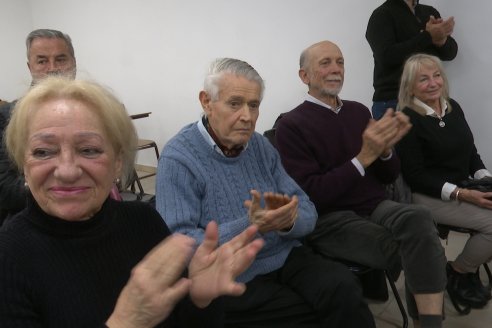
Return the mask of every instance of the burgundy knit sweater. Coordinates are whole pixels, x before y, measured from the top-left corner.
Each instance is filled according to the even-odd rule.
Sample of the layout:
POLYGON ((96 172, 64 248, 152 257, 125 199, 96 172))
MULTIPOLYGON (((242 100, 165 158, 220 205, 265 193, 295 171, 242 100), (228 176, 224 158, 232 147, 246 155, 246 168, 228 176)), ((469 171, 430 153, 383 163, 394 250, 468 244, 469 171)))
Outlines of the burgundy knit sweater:
POLYGON ((343 100, 343 106, 338 114, 326 108, 311 102, 306 101, 291 111, 283 115, 276 124, 276 142, 285 169, 304 190, 315 204, 319 215, 329 212, 345 210, 352 210, 361 215, 369 215, 381 201, 385 199, 385 190, 383 184, 392 182, 399 174, 400 164, 395 152, 388 161, 377 160, 367 168, 363 177, 351 161, 361 151, 362 141, 362 134, 371 118, 368 108, 358 102, 343 100))

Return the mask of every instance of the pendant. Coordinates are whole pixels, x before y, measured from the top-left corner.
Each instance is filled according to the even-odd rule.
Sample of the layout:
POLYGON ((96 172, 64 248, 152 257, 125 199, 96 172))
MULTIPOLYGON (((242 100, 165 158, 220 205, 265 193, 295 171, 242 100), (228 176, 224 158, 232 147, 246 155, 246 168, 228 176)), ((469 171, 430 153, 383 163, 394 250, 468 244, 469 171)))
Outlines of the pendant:
POLYGON ((444 125, 446 125, 444 121, 441 120, 439 123, 439 126, 442 128, 446 126, 444 125))

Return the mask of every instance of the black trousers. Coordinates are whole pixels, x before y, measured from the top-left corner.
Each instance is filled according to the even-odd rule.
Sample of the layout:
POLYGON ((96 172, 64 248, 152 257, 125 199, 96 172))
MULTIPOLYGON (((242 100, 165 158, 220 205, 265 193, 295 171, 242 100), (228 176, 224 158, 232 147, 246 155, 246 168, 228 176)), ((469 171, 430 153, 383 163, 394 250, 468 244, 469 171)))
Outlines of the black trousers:
POLYGON ((413 294, 421 294, 442 292, 446 285, 446 274, 445 270, 446 258, 437 233, 436 227, 429 210, 422 206, 397 203, 389 200, 382 201, 369 217, 362 217, 351 211, 339 211, 320 216, 315 229, 307 238, 308 244, 321 254, 328 257, 348 260, 380 269, 388 269, 401 264, 405 273, 407 308, 410 316, 415 319, 419 317, 413 294))
POLYGON ((374 319, 367 305, 363 299, 359 281, 344 265, 324 258, 316 254, 306 246, 300 246, 293 249, 289 255, 283 267, 271 273, 259 276, 248 282, 246 291, 241 297, 227 297, 224 302, 226 311, 226 326, 235 328, 248 327, 291 328, 332 327, 375 327, 374 319))

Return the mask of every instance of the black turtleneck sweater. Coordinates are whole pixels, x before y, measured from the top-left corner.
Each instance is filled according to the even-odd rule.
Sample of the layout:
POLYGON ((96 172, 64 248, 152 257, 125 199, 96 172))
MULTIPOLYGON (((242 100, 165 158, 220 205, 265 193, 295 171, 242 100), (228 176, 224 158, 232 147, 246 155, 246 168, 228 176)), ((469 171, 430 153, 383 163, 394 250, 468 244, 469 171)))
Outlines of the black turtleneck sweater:
MULTIPOLYGON (((31 198, 28 207, 7 221, 0 230, 0 327, 103 327, 113 310, 120 292, 129 279, 131 270, 147 253, 170 233, 166 225, 158 213, 146 204, 138 202, 118 202, 108 199, 99 213, 87 221, 77 222, 69 222, 44 214, 31 198)), ((200 310, 193 306, 189 300, 185 298, 161 327, 217 327, 221 317, 220 312, 215 312, 217 306, 216 302, 205 310, 200 310)))

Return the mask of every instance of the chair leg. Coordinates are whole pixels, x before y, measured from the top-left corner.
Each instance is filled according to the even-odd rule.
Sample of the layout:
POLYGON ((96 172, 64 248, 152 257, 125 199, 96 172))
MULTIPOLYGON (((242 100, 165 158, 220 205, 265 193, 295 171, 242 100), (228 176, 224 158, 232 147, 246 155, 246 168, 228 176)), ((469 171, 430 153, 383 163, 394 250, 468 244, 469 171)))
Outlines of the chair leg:
POLYGON ((492 274, 490 269, 487 263, 484 263, 482 264, 486 272, 488 280, 488 285, 486 286, 490 289, 492 286, 492 274))
POLYGON ((403 321, 403 328, 407 328, 408 326, 408 317, 405 309, 394 282, 387 270, 384 270, 391 289, 393 293, 399 309, 401 313, 403 321))
POLYGON ((156 155, 157 161, 159 158, 159 153, 158 149, 157 144, 154 143, 153 147, 154 145, 154 150, 156 155))
POLYGON ((137 196, 137 200, 141 200, 143 196, 145 193, 142 185, 139 178, 136 170, 134 168, 133 176, 134 174, 134 179, 131 184, 131 190, 133 194, 134 192, 137 196), (136 184, 137 186, 139 191, 137 195, 135 185, 136 184))

